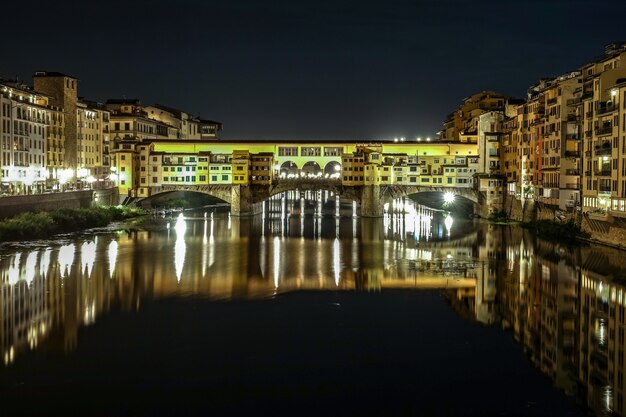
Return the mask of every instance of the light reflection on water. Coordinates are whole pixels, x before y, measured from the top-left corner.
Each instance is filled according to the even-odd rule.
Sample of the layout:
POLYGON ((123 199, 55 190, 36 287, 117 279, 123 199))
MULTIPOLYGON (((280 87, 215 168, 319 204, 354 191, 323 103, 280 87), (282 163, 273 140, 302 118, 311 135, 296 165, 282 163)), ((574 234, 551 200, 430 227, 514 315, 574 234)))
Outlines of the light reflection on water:
POLYGON ((214 299, 272 297, 277 294, 305 289, 383 291, 387 288, 440 288, 459 315, 488 325, 500 322, 529 353, 530 360, 562 389, 577 396, 600 414, 610 411, 624 416, 623 360, 611 355, 623 354, 626 321, 623 279, 626 275, 623 252, 595 247, 574 248, 538 240, 519 227, 501 227, 454 218, 404 200, 387 205, 383 219, 356 218, 353 203, 337 204, 337 197, 320 192, 276 196, 263 206, 263 216, 239 218, 209 208, 172 217, 147 220, 140 230, 76 239, 66 244, 31 249, 5 248, 0 254, 1 309, 0 355, 7 365, 19 359, 21 351, 41 347, 53 332, 69 352, 78 346, 78 328, 94 323, 115 304, 127 310, 140 309, 141 299, 194 295, 214 299))

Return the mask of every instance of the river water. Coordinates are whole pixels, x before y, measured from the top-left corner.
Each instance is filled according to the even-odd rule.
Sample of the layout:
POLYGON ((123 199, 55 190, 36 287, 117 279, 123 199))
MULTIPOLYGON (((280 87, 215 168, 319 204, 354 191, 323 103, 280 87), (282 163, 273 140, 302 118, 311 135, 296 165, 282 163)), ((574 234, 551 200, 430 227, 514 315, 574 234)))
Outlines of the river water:
POLYGON ((340 203, 332 194, 321 192, 287 193, 266 202, 262 214, 252 218, 231 217, 226 208, 213 207, 149 217, 140 221, 45 241, 5 244, 0 250, 0 381, 3 415, 190 415, 291 412, 301 415, 565 415, 625 415, 623 387, 626 265, 624 252, 598 246, 577 247, 541 241, 518 226, 494 225, 425 208, 406 198, 387 206, 384 219, 358 218, 351 203, 340 203))

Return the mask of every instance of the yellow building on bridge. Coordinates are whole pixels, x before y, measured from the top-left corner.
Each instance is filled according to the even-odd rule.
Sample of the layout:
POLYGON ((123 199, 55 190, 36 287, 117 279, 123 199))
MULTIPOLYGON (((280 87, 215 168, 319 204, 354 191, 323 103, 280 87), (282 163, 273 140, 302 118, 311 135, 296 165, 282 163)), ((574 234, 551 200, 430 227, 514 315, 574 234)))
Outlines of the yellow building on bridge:
POLYGON ((478 158, 478 145, 470 143, 375 143, 363 144, 344 142, 256 142, 222 141, 216 142, 171 140, 133 141, 121 141, 117 143, 114 152, 117 183, 122 196, 144 198, 152 195, 151 189, 158 189, 162 186, 225 185, 270 185, 275 178, 292 178, 305 176, 312 178, 338 178, 345 186, 378 185, 402 185, 469 188, 474 187, 474 176, 481 173, 478 158))

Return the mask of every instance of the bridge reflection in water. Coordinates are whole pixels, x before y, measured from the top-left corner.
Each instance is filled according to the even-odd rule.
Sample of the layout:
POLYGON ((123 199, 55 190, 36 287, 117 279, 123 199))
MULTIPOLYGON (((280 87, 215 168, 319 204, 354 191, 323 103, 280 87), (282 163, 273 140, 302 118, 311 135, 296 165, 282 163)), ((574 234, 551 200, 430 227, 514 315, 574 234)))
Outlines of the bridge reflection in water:
POLYGON ((491 225, 456 219, 446 227, 446 214, 414 205, 410 200, 401 200, 387 206, 384 219, 363 219, 353 216, 351 203, 343 203, 330 193, 313 192, 281 195, 265 203, 262 217, 238 218, 211 208, 171 217, 147 219, 139 229, 70 238, 60 243, 5 247, 0 255, 0 358, 8 366, 24 352, 45 346, 46 350, 73 351, 79 344, 79 328, 94 324, 100 316, 118 306, 128 311, 141 309, 142 300, 194 295, 209 299, 268 298, 296 290, 346 290, 383 291, 387 288, 437 288, 444 292, 451 306, 463 317, 486 324, 501 323, 528 352, 531 361, 560 388, 572 394, 600 414, 609 411, 624 416, 624 340, 626 292, 626 264, 622 252, 593 246, 574 248, 538 240, 519 227, 491 225))

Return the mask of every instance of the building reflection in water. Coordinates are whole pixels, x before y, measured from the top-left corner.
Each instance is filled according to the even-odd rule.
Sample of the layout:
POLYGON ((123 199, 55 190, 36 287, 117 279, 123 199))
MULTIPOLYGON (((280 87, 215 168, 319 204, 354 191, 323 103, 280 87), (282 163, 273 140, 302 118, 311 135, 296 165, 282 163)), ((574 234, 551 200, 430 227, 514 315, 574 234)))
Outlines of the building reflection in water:
POLYGON ((186 213, 177 217, 144 222, 141 230, 71 240, 64 244, 45 247, 16 249, 6 248, 0 255, 0 358, 9 366, 25 350, 40 348, 67 352, 77 348, 78 328, 92 324, 114 306, 130 311, 141 308, 141 299, 194 295, 214 299, 272 297, 285 292, 304 289, 381 291, 387 288, 429 288, 443 290, 451 306, 463 317, 487 325, 498 323, 522 345, 530 360, 559 387, 593 409, 598 414, 626 415, 624 404, 624 336, 626 320, 626 262, 621 251, 591 246, 578 248, 542 241, 519 227, 498 226, 455 219, 405 200, 386 205, 383 219, 362 219, 354 216, 354 204, 342 201, 328 192, 314 192, 281 194, 265 203, 262 216, 238 218, 214 210, 186 213))

